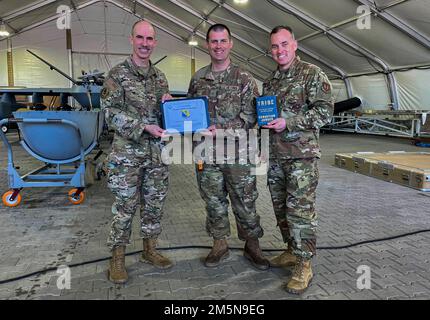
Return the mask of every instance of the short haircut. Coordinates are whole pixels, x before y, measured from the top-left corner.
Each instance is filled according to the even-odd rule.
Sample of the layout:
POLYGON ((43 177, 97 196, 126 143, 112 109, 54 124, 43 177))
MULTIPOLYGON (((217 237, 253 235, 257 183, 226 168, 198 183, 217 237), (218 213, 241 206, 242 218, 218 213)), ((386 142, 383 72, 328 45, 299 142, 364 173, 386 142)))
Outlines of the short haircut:
MULTIPOLYGON (((149 23, 149 22, 143 19, 141 19, 137 21, 132 25, 131 32, 131 36, 135 35, 134 34, 134 30, 136 25, 142 22, 146 22, 149 23)), ((155 36, 156 32, 154 27, 153 26, 154 32, 154 38, 155 36)))
POLYGON ((229 37, 230 41, 231 39, 231 34, 230 30, 226 25, 222 24, 213 24, 208 30, 206 36, 206 41, 209 42, 209 35, 211 31, 213 31, 217 32, 227 30, 229 37))
POLYGON ((293 31, 291 27, 283 25, 279 25, 272 29, 271 33, 270 34, 271 37, 272 35, 277 33, 282 30, 286 30, 291 34, 293 39, 295 39, 295 36, 293 31))

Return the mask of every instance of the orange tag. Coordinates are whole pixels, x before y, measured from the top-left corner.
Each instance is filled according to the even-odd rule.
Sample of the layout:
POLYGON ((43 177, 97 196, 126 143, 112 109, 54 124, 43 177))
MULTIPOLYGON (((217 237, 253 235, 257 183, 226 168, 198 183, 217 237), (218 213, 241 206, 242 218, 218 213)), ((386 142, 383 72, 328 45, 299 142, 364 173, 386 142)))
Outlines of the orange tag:
POLYGON ((202 160, 198 160, 198 171, 203 171, 203 161, 202 160))

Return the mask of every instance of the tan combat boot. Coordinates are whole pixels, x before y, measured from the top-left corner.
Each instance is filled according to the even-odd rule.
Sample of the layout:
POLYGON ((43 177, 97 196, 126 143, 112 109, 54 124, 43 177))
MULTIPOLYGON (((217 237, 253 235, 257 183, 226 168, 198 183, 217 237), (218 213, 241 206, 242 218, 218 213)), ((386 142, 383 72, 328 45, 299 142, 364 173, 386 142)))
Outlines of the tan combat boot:
POLYGON ((116 284, 121 284, 125 283, 128 279, 128 275, 125 266, 125 246, 118 246, 113 249, 109 267, 108 272, 108 280, 116 284))
POLYGON ((215 267, 219 265, 222 260, 224 260, 229 257, 229 251, 227 241, 226 239, 214 239, 214 243, 212 249, 206 258, 204 262, 205 266, 208 267, 215 267))
POLYGON ((295 265, 297 261, 297 257, 293 254, 293 251, 291 246, 289 246, 287 250, 286 250, 281 254, 273 258, 269 261, 271 267, 288 267, 293 266, 295 265))
POLYGON ((141 262, 148 263, 153 265, 157 268, 162 269, 167 269, 173 266, 173 263, 167 258, 163 256, 159 253, 156 250, 156 245, 157 239, 143 239, 143 250, 140 259, 141 262))
POLYGON ((269 262, 263 255, 259 245, 259 240, 257 239, 248 239, 245 244, 244 251, 244 256, 251 262, 253 266, 261 270, 267 270, 269 267, 269 262))
POLYGON ((312 280, 313 276, 311 265, 311 260, 306 260, 302 258, 298 258, 293 273, 291 280, 286 284, 285 289, 287 292, 295 294, 302 294, 309 286, 312 280))

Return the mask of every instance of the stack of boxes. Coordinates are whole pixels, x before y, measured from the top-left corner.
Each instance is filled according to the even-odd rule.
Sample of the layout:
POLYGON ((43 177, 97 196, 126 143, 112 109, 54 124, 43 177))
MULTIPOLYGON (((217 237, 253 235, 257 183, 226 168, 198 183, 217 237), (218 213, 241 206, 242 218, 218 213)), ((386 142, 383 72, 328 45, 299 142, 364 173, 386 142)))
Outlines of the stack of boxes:
POLYGON ((335 165, 341 168, 387 181, 410 187, 423 191, 430 191, 430 153, 420 152, 392 152, 384 153, 360 152, 358 153, 345 153, 335 155, 335 165))

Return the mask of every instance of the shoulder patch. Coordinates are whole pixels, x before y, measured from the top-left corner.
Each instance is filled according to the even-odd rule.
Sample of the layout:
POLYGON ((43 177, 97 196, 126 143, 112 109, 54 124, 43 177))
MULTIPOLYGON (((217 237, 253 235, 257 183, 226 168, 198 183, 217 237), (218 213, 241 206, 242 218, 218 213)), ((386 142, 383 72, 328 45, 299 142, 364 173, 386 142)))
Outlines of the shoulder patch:
POLYGON ((106 89, 107 88, 110 91, 114 91, 118 89, 119 86, 118 85, 112 78, 110 78, 106 80, 104 84, 106 89))
POLYGON ((110 92, 108 88, 104 87, 101 92, 101 97, 102 99, 106 99, 109 95, 110 92))
POLYGON ((322 90, 324 93, 328 93, 330 92, 330 88, 331 88, 330 84, 326 82, 323 82, 322 85, 322 90))
POLYGON ((119 86, 112 78, 108 78, 104 83, 104 86, 102 90, 101 91, 100 96, 103 100, 104 99, 108 98, 111 93, 115 91, 119 88, 119 86))

